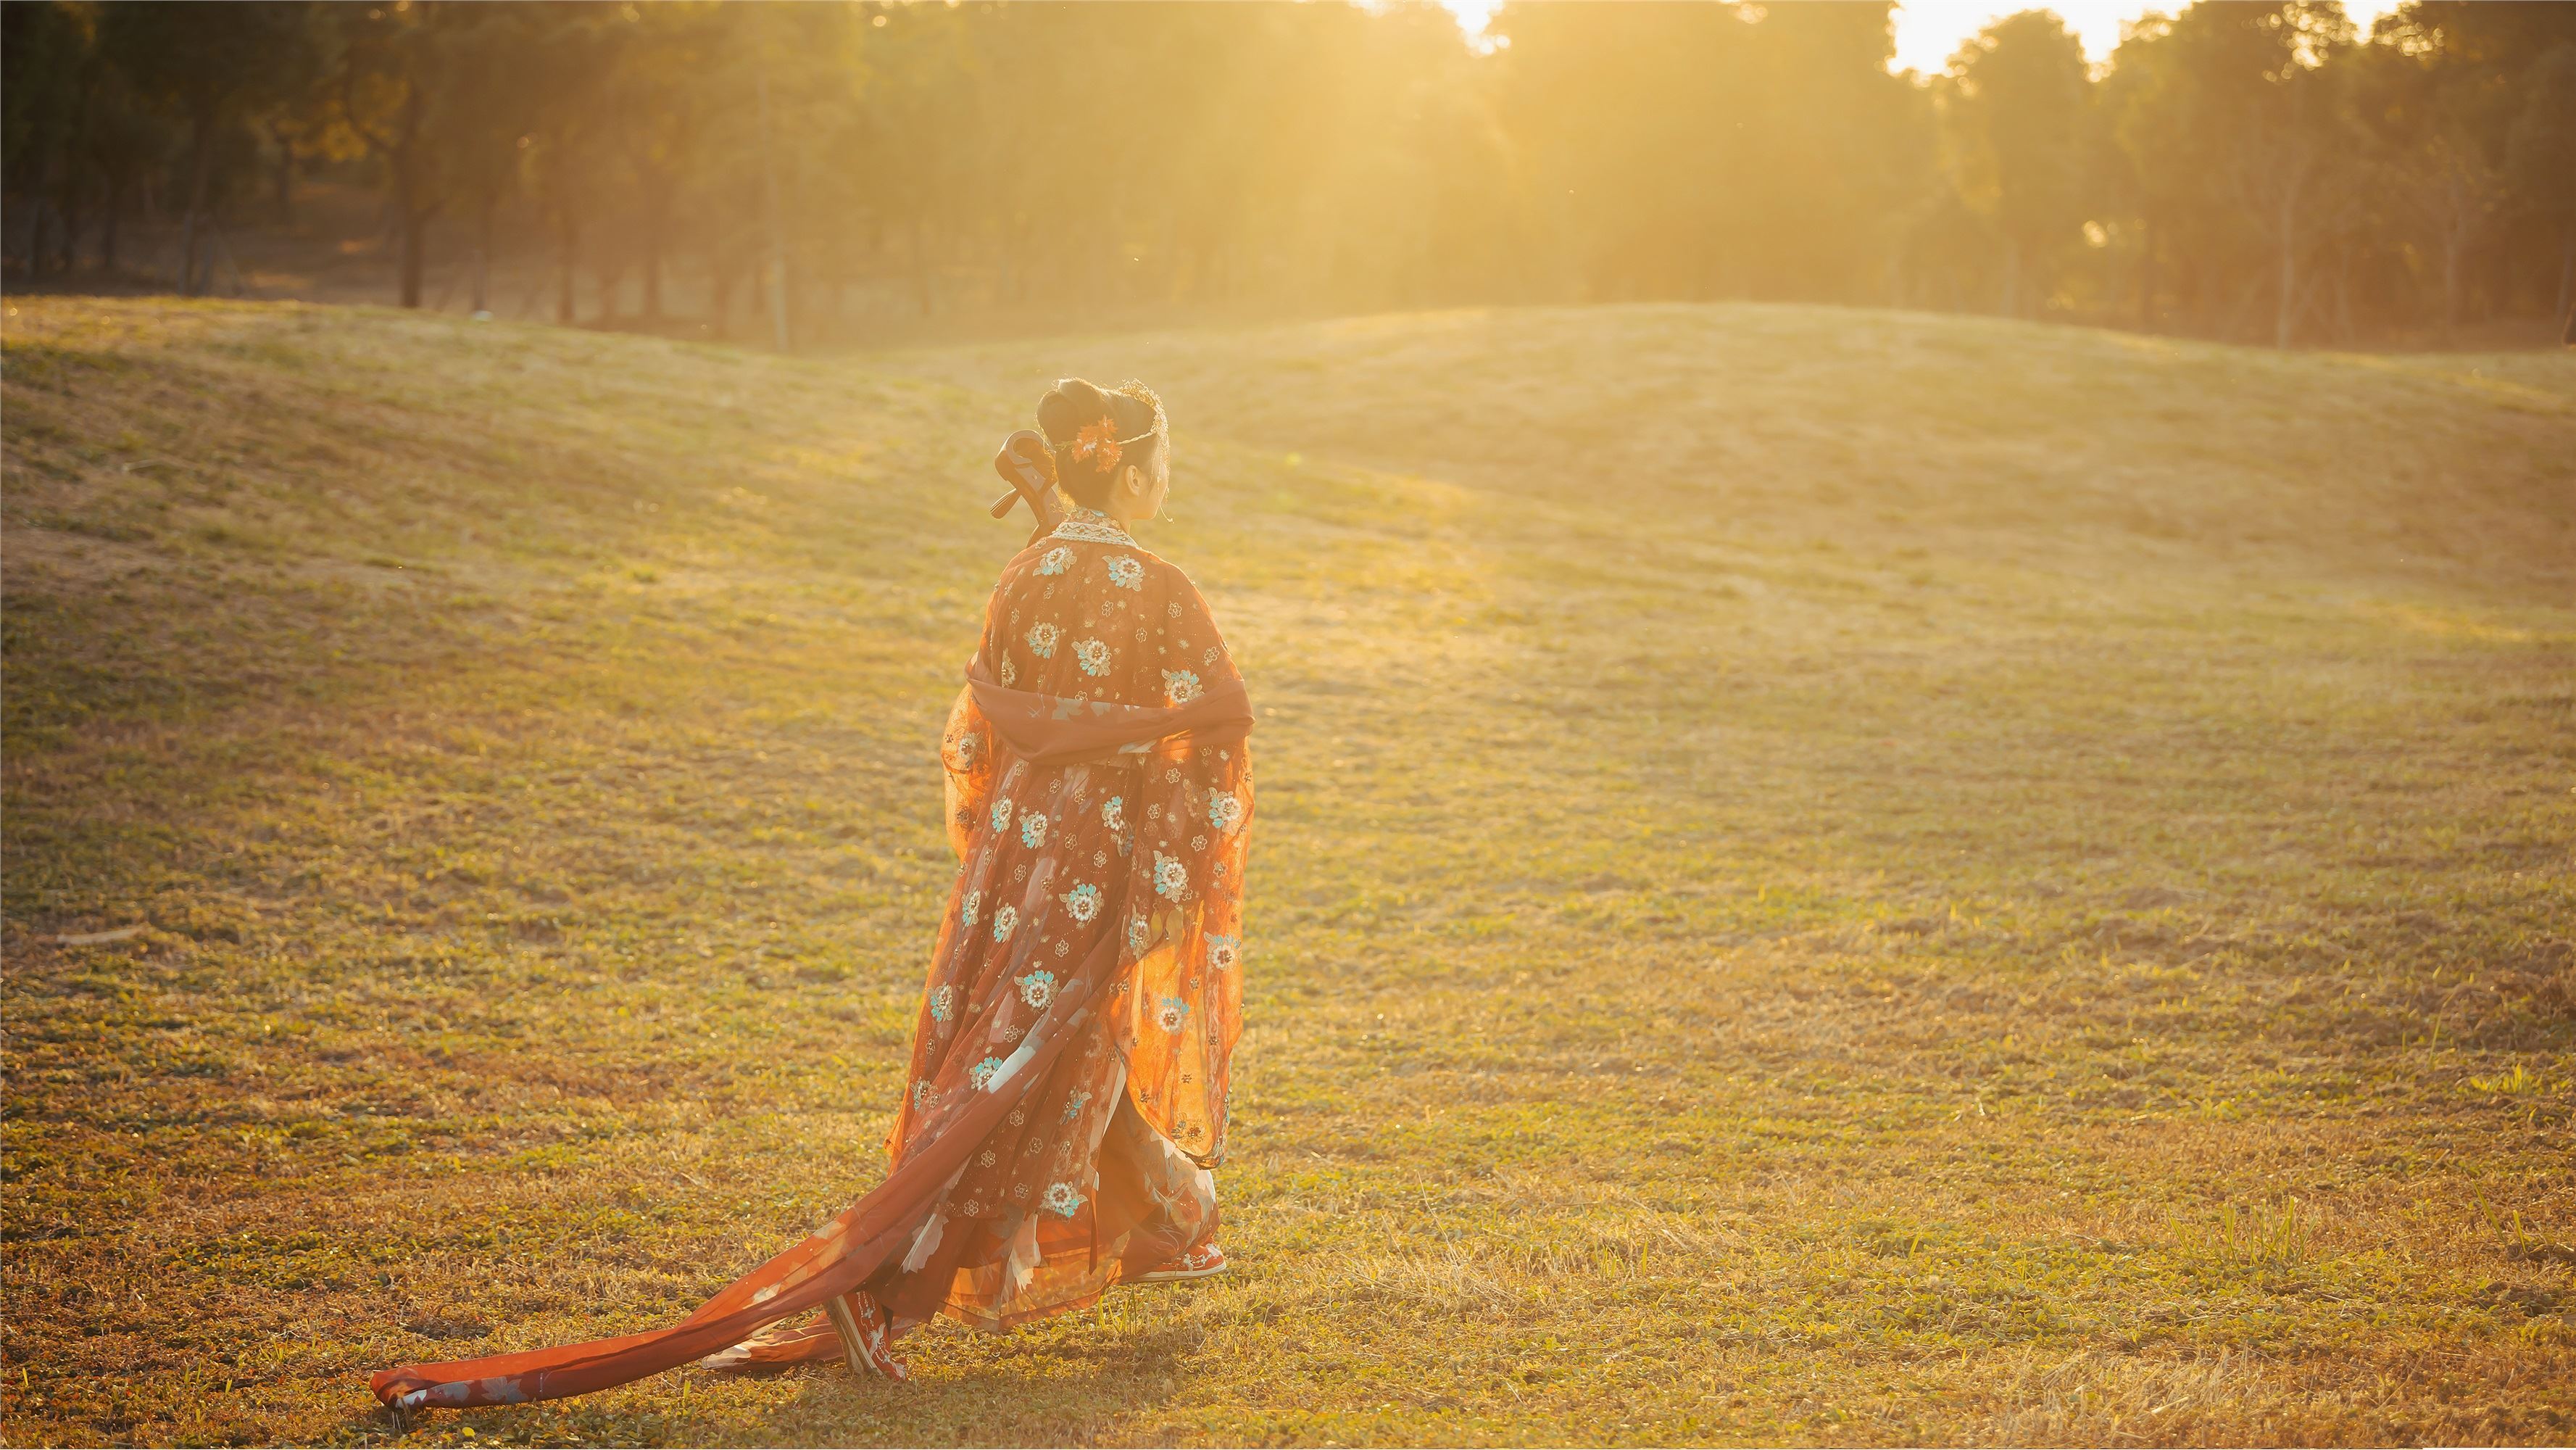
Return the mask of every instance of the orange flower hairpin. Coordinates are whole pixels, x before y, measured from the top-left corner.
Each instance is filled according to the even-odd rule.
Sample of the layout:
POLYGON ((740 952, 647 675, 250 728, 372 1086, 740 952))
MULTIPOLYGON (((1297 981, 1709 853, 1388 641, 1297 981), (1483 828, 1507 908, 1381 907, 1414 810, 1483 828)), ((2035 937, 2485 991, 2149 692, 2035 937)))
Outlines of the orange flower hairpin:
POLYGON ((1116 436, 1116 425, 1112 419, 1104 418, 1082 428, 1069 448, 1070 457, 1104 471, 1114 468, 1120 459, 1122 448, 1116 436))

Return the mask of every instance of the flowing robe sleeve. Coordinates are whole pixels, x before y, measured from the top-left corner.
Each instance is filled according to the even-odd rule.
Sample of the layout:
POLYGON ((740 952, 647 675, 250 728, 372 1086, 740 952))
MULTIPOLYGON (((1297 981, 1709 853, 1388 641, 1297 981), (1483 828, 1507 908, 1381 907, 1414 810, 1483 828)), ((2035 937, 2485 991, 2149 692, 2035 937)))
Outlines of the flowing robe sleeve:
MULTIPOLYGON (((1182 735, 1165 740, 1137 766, 1137 792, 1126 813, 1133 840, 1122 959, 1125 1002, 1112 1001, 1111 1019, 1128 1066, 1128 1091, 1140 1114, 1192 1158, 1210 1167, 1223 1158, 1230 1059, 1241 1028, 1242 915, 1248 840, 1254 805, 1251 757, 1244 738, 1201 742, 1182 735)), ((1152 663, 1168 701, 1176 704, 1241 678, 1203 597, 1179 571, 1164 564, 1153 579, 1165 619, 1152 663)))

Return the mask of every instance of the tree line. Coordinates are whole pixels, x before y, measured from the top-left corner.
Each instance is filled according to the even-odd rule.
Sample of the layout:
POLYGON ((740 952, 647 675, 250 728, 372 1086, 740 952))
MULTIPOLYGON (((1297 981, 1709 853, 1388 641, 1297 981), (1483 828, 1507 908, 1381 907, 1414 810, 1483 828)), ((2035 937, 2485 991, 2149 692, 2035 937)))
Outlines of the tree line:
POLYGON ((287 203, 299 174, 360 180, 380 198, 395 301, 419 306, 432 249, 469 261, 478 310, 496 258, 548 267, 560 321, 636 293, 645 322, 666 315, 666 281, 684 276, 720 329, 749 317, 780 336, 860 280, 901 287, 911 308, 1205 305, 1312 312, 1498 302, 1729 298, 1828 301, 2081 318, 2288 346, 2437 332, 2496 317, 2566 316, 2576 293, 2576 5, 2413 0, 2360 34, 2337 3, 2200 3, 2141 19, 2099 68, 2052 11, 2006 16, 1963 45, 1940 75, 1892 74, 1888 4, 1506 4, 1480 44, 1435 5, 870 3, 178 3, 23 0, 0 7, 7 267, 24 281, 120 265, 119 226, 140 213, 179 220, 178 290, 210 289, 227 232, 287 203))

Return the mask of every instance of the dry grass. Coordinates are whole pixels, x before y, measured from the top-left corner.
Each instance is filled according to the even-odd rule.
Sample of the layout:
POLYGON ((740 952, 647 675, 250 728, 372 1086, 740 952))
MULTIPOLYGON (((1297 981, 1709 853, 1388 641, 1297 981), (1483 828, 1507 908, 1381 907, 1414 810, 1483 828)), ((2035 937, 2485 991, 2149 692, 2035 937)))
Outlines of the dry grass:
POLYGON ((7 1303, 7 1441, 388 1441, 365 1371, 662 1323, 871 1182, 946 863, 931 748, 1008 530, 980 521, 991 444, 1056 370, 1153 379, 1181 420, 1178 518, 1154 536, 1212 595, 1262 702, 1263 800, 1225 1281, 1138 1292, 1009 1338, 934 1330, 900 1390, 824 1372, 748 1382, 681 1373, 573 1403, 429 1418, 410 1441, 2274 1442, 2561 1441, 2576 1433, 2576 1050, 2576 362, 2561 356, 2293 357, 1957 319, 1752 307, 1439 314, 1285 329, 796 362, 648 341, 323 309, 16 299, 5 324, 7 1303))

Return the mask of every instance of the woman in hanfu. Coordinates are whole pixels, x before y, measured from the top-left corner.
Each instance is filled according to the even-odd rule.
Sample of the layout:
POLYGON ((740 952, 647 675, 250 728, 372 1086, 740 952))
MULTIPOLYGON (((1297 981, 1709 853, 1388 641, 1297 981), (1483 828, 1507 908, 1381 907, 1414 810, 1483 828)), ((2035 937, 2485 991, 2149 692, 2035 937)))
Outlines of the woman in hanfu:
POLYGON ((1067 379, 1038 408, 1062 508, 1003 569, 943 739, 948 835, 961 860, 925 982, 887 1180, 809 1237, 667 1329, 563 1348, 382 1371, 371 1387, 397 1409, 513 1402, 583 1393, 695 1361, 732 1368, 836 1357, 900 1380, 893 1342, 937 1313, 993 1331, 1092 1303, 1108 1287, 1222 1272, 1213 1170, 1223 1155, 1229 1055, 1239 1031, 1242 890, 1252 796, 1248 695, 1205 603, 1185 574, 1136 543, 1128 527, 1157 513, 1169 485, 1169 430, 1158 398, 1138 383, 1110 391, 1067 379))

